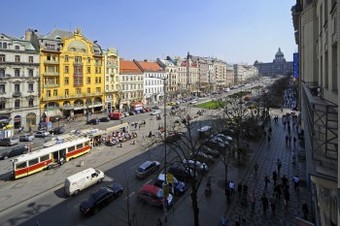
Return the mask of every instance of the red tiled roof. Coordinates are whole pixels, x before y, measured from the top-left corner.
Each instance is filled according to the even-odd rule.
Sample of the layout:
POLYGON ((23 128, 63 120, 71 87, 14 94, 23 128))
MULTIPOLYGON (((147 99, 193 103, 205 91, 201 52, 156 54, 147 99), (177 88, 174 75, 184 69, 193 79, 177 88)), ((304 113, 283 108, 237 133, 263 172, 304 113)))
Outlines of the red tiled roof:
POLYGON ((120 74, 143 74, 139 67, 137 66, 135 62, 131 61, 128 61, 121 58, 120 61, 120 74))
POLYGON ((159 72, 164 70, 155 62, 151 62, 139 61, 137 62, 142 69, 142 70, 152 72, 159 72))

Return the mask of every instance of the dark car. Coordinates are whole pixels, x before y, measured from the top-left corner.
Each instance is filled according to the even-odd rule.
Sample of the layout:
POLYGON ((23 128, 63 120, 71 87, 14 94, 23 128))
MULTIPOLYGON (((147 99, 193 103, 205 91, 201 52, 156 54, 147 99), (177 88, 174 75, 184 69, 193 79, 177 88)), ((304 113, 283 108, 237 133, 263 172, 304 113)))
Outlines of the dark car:
MULTIPOLYGON (((169 187, 169 191, 171 194, 178 195, 183 195, 186 190, 186 186, 184 182, 180 181, 175 177, 171 174, 167 174, 167 181, 170 185, 169 187)), ((161 172, 154 182, 154 185, 160 188, 162 188, 165 178, 165 174, 161 172)))
POLYGON ((11 137, 9 138, 4 138, 0 140, 0 146, 11 146, 15 145, 19 143, 19 138, 17 137, 11 137))
POLYGON ((133 111, 129 111, 129 115, 134 115, 137 114, 133 111))
POLYGON ((28 147, 25 145, 22 145, 14 147, 9 151, 5 151, 0 153, 0 159, 2 160, 13 157, 24 154, 28 152, 28 147))
POLYGON ((112 189, 108 187, 102 187, 94 193, 92 193, 88 199, 82 202, 81 203, 79 207, 80 211, 82 214, 87 216, 93 214, 94 214, 102 208, 112 202, 114 198, 114 193, 112 189))
POLYGON ((107 116, 103 117, 102 117, 98 120, 101 122, 109 122, 110 120, 111 119, 107 116))
POLYGON ((119 197, 124 191, 124 190, 121 184, 117 183, 114 183, 108 187, 113 191, 113 195, 116 197, 119 197))
POLYGON ((56 128, 52 128, 50 131, 51 134, 56 134, 54 135, 63 134, 65 132, 65 128, 63 127, 54 127, 56 128))
POLYGON ((160 163, 156 161, 146 161, 137 168, 135 172, 136 177, 140 178, 141 179, 145 178, 155 172, 160 168, 160 163))
POLYGON ((50 133, 44 130, 40 130, 42 131, 37 131, 34 135, 37 139, 37 137, 41 138, 44 138, 49 136, 50 134, 50 133))
POLYGON ((26 142, 31 141, 36 137, 34 135, 30 134, 24 134, 19 136, 19 141, 22 142, 26 142))
POLYGON ((186 181, 187 182, 192 180, 193 178, 194 180, 194 174, 193 170, 190 169, 185 167, 182 165, 174 165, 170 167, 169 166, 168 172, 172 174, 175 177, 182 181, 186 181))
POLYGON ((93 119, 90 119, 90 120, 86 122, 86 124, 95 125, 99 124, 100 122, 101 121, 97 118, 93 119))

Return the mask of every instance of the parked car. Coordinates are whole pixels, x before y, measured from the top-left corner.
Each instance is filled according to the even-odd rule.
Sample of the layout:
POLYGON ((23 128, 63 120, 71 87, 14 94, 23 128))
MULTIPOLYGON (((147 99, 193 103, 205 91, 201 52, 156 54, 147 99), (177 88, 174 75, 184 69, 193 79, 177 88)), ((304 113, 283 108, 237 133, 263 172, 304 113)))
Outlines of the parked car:
POLYGON ((17 137, 11 137, 9 138, 4 138, 0 140, 0 146, 10 146, 17 145, 19 142, 19 138, 17 137))
MULTIPOLYGON (((170 185, 169 188, 169 192, 175 195, 183 195, 186 190, 186 186, 184 182, 180 181, 175 177, 171 174, 172 176, 172 178, 168 177, 171 175, 167 174, 167 181, 170 185)), ((154 185, 160 188, 162 188, 163 184, 165 180, 165 174, 161 172, 154 182, 154 185)))
POLYGON ((3 152, 0 153, 0 159, 2 160, 13 157, 24 154, 28 152, 28 147, 25 145, 19 145, 15 147, 14 147, 10 150, 9 151, 7 150, 3 152))
POLYGON ((170 173, 176 177, 178 179, 182 181, 189 182, 193 180, 194 178, 194 171, 191 169, 182 165, 182 164, 174 165, 173 165, 168 168, 168 173, 170 173))
MULTIPOLYGON (((139 190, 138 195, 138 200, 148 203, 150 205, 152 205, 158 207, 163 207, 164 202, 165 204, 163 190, 160 188, 156 186, 150 184, 146 184, 139 190)), ((170 208, 173 204, 173 196, 170 194, 168 194, 166 204, 167 204, 167 208, 170 208)))
POLYGON ((114 198, 114 193, 112 189, 108 187, 102 187, 94 193, 92 193, 88 199, 82 202, 81 203, 79 207, 80 211, 82 214, 87 216, 93 214, 94 214, 102 208, 112 202, 114 198))
POLYGON ((192 154, 191 157, 194 160, 196 160, 202 163, 208 164, 213 162, 214 161, 214 157, 205 153, 198 151, 196 152, 194 153, 196 154, 192 154))
POLYGON ((157 115, 161 114, 161 111, 159 110, 155 110, 151 112, 150 115, 157 115))
POLYGON ((204 145, 200 148, 200 152, 202 152, 214 157, 214 158, 218 158, 220 154, 219 151, 212 149, 204 145))
POLYGON ((207 170, 208 172, 208 166, 204 163, 202 163, 199 161, 191 159, 185 159, 184 158, 183 163, 185 166, 186 167, 190 168, 190 169, 195 170, 198 172, 196 173, 204 174, 207 170))
POLYGON ((129 114, 130 115, 134 115, 137 114, 133 111, 130 111, 129 114))
POLYGON ((143 111, 147 112, 151 112, 152 110, 152 109, 147 107, 143 109, 145 110, 143 111))
POLYGON ((160 163, 157 161, 146 161, 137 168, 135 172, 136 177, 140 178, 141 179, 145 178, 155 172, 160 168, 160 163))
POLYGON ((39 130, 41 131, 38 131, 33 135, 37 138, 44 138, 49 136, 51 134, 49 132, 44 130, 39 130))
POLYGON ((95 119, 90 119, 90 120, 86 122, 86 124, 95 125, 99 124, 100 122, 101 121, 97 118, 93 118, 95 119))
POLYGON ((128 112, 123 112, 124 117, 126 117, 130 116, 130 113, 128 112))
POLYGON ((159 106, 156 105, 151 108, 153 109, 159 109, 159 106))
POLYGON ((19 141, 22 142, 26 142, 31 141, 35 138, 34 135, 30 134, 24 134, 19 136, 19 141))
POLYGON ((114 183, 108 187, 113 191, 113 195, 116 197, 119 197, 124 191, 124 190, 121 184, 117 183, 114 183))
POLYGON ((113 112, 109 114, 108 113, 108 117, 112 120, 118 120, 124 117, 124 115, 120 112, 113 112))
POLYGON ((99 121, 102 122, 109 122, 110 120, 111 119, 107 116, 99 118, 99 121))
POLYGON ((51 135, 52 133, 56 135, 63 134, 65 132, 65 128, 62 126, 58 127, 56 127, 50 130, 51 135))

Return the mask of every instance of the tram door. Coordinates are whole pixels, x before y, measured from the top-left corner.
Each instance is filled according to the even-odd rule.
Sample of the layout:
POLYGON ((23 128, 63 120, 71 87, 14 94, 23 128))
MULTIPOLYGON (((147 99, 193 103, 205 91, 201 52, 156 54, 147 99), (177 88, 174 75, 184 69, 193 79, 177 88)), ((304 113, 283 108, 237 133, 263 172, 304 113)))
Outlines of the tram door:
POLYGON ((54 152, 53 153, 53 162, 58 162, 59 160, 59 155, 58 151, 54 152))

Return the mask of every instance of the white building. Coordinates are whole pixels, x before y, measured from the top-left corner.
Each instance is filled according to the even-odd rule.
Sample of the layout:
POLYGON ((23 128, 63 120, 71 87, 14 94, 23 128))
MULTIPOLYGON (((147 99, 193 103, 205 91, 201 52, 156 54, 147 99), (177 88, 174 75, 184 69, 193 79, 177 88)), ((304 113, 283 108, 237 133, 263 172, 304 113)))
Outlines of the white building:
POLYGON ((35 129, 40 120, 39 101, 39 53, 32 45, 29 41, 12 37, 1 33, 0 36, 0 121, 3 122, 2 126, 7 122, 16 129, 23 127, 27 130, 30 128, 35 129))

